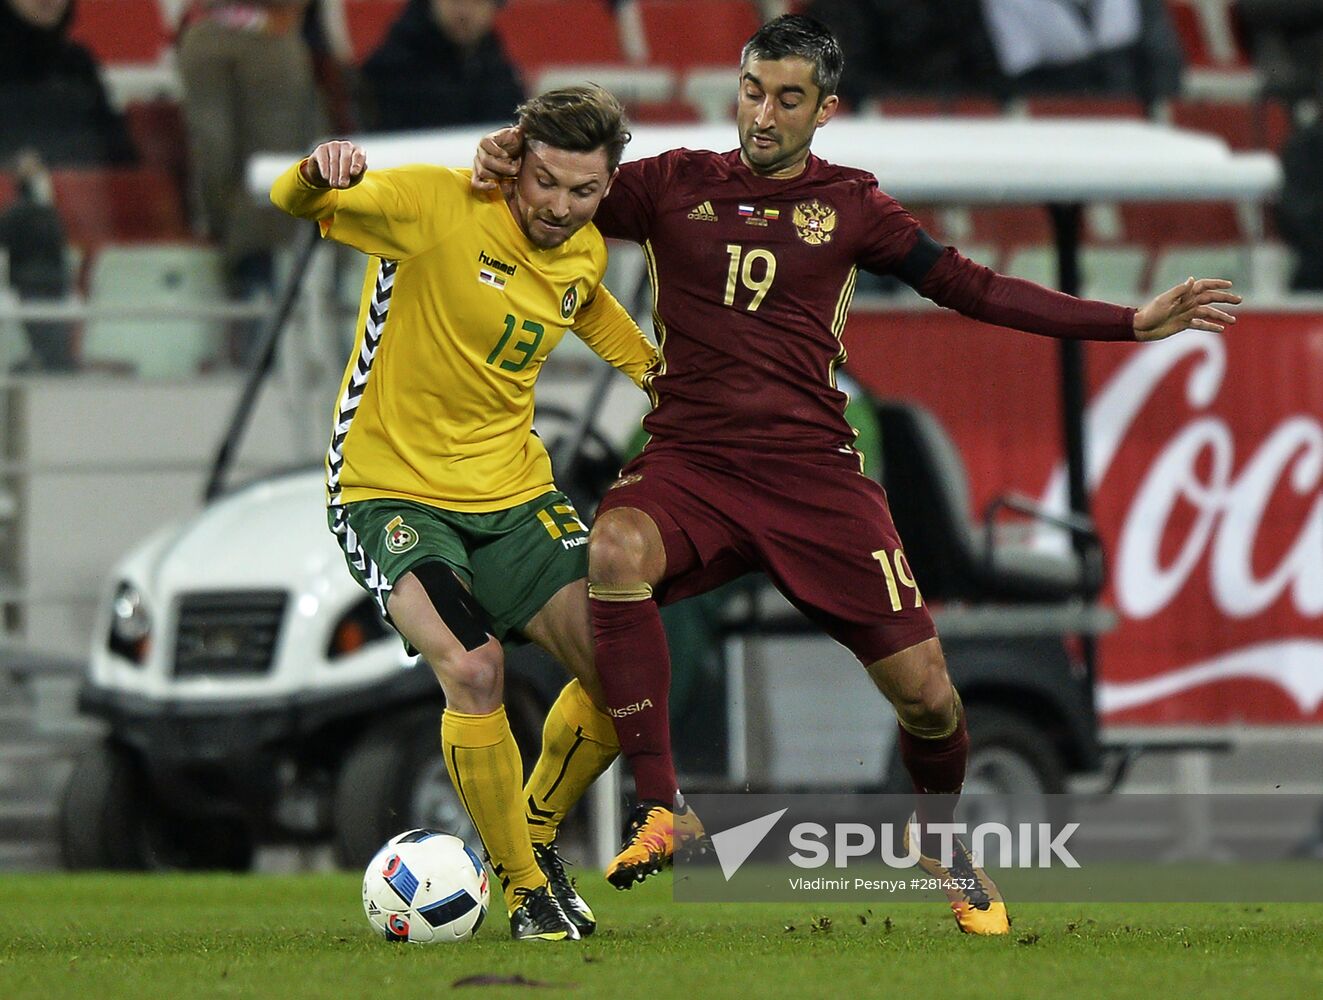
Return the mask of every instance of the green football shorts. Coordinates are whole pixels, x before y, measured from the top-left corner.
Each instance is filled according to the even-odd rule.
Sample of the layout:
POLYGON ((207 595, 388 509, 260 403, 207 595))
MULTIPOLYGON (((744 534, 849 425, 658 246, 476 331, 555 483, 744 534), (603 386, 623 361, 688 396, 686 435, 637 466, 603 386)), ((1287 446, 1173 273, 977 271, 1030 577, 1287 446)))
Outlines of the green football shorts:
POLYGON ((457 512, 394 498, 367 499, 345 505, 349 532, 336 531, 336 510, 329 510, 330 527, 340 536, 350 570, 360 585, 381 600, 391 584, 417 564, 435 559, 450 565, 491 619, 492 628, 499 640, 519 632, 562 587, 587 575, 587 529, 565 494, 555 490, 511 509, 484 513, 457 512))

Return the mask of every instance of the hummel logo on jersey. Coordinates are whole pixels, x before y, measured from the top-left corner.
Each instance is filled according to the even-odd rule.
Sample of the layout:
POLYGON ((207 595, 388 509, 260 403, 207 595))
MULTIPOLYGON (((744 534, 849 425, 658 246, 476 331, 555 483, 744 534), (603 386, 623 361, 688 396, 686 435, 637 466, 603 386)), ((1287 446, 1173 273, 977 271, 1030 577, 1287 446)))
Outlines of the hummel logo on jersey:
POLYGON ((509 276, 513 276, 517 270, 517 265, 508 264, 501 260, 490 256, 481 250, 478 256, 481 263, 494 270, 509 276))
POLYGON ((704 201, 688 213, 687 219, 696 221, 717 222, 718 218, 710 201, 704 201))

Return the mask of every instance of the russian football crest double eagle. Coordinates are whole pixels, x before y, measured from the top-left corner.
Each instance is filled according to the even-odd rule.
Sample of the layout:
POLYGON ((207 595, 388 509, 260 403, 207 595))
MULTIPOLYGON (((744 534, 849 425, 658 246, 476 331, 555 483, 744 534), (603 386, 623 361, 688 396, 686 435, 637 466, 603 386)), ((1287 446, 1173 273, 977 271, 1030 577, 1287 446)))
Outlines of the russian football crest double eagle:
POLYGON ((797 204, 793 210, 792 221, 798 237, 810 246, 816 246, 831 242, 837 223, 837 217, 834 208, 815 200, 797 204))

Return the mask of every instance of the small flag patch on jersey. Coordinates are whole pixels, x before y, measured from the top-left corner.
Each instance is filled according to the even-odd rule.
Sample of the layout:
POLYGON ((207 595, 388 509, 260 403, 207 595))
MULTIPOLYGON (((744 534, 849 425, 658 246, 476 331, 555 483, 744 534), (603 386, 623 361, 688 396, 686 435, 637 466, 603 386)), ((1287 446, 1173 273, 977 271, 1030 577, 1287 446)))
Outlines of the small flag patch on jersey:
POLYGON ((752 216, 755 212, 755 206, 751 205, 741 204, 738 207, 738 212, 741 217, 747 217, 752 216))
POLYGON ((780 213, 779 209, 769 208, 765 208, 762 213, 766 219, 773 221, 779 219, 780 213))
POLYGON ((488 268, 484 267, 478 271, 478 280, 482 283, 499 290, 504 290, 506 285, 507 279, 503 276, 488 268))

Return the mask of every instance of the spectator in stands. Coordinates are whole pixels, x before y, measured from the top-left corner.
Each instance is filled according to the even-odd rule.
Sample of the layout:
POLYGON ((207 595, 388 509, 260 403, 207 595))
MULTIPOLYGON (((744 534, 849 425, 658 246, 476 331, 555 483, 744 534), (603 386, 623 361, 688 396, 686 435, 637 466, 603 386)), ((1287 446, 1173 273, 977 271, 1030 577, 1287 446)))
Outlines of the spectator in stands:
POLYGON ((1255 65, 1261 75, 1265 95, 1284 98, 1291 103, 1323 99, 1323 0, 1241 0, 1237 6, 1238 19, 1246 34, 1255 65))
POLYGON ((343 8, 343 0, 311 0, 304 15, 302 32, 311 54, 315 82, 324 106, 324 116, 331 134, 345 135, 360 130, 351 97, 352 81, 355 74, 353 54, 343 8))
POLYGON ((372 128, 389 131, 508 121, 525 96, 522 86, 493 28, 499 0, 410 0, 380 47, 364 62, 363 77, 367 120, 372 128))
POLYGON ((814 0, 808 12, 828 25, 841 41, 849 71, 843 78, 841 96, 856 109, 872 98, 890 95, 946 95, 991 91, 1000 78, 987 34, 983 29, 979 0, 946 0, 941 4, 916 3, 912 0, 814 0))
MULTIPOLYGON (((0 248, 7 252, 10 285, 21 301, 61 300, 68 292, 65 233, 54 205, 50 177, 36 151, 28 150, 19 155, 14 164, 18 191, 16 199, 0 216, 0 248)), ((70 326, 63 321, 34 320, 24 324, 31 351, 30 358, 20 363, 20 370, 65 371, 73 369, 70 326)))
POLYGON ((112 109, 93 57, 85 48, 69 40, 66 33, 74 15, 75 0, 0 0, 0 160, 8 160, 27 147, 39 151, 45 162, 53 166, 120 164, 132 163, 136 156, 122 117, 112 109))
POLYGON ((982 0, 983 12, 996 55, 1013 93, 1089 93, 1130 96, 1149 104, 1178 94, 1183 57, 1165 0, 982 0))
MULTIPOLYGON (((193 177, 205 232, 222 246, 230 295, 246 300, 269 291, 274 283, 274 250, 288 242, 295 231, 293 221, 246 191, 246 163, 255 152, 306 149, 322 129, 310 50, 301 28, 308 0, 200 0, 187 10, 179 39, 178 62, 184 89, 184 109, 193 177)), ((246 362, 259 330, 255 324, 245 324, 235 332, 231 349, 235 361, 246 362)))
POLYGON ((1276 209, 1278 225, 1284 238, 1295 254, 1295 265, 1290 287, 1296 291, 1323 291, 1323 173, 1319 170, 1323 161, 1323 121, 1316 120, 1298 126, 1284 144, 1280 154, 1283 176, 1283 186, 1276 209))

